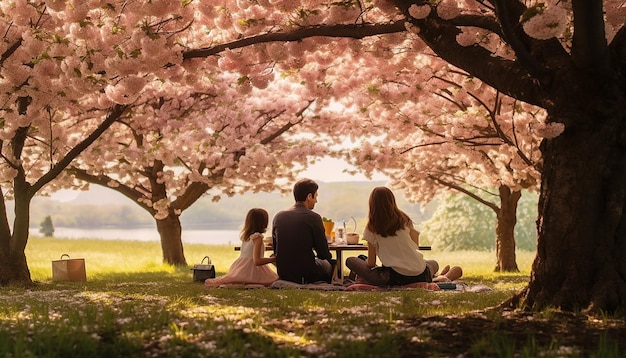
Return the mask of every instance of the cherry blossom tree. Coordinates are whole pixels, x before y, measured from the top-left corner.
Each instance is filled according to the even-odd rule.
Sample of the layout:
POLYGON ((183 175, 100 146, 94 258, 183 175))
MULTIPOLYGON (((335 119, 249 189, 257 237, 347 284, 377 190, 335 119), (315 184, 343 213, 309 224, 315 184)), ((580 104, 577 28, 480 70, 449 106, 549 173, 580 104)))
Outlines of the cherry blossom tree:
MULTIPOLYGON (((468 92, 448 79, 449 89, 436 83, 431 91, 439 95, 425 105, 407 100, 397 103, 386 101, 389 86, 396 87, 400 82, 396 80, 382 85, 369 96, 379 98, 376 105, 369 105, 365 115, 370 111, 381 112, 380 105, 392 113, 396 111, 396 118, 384 118, 385 122, 403 123, 403 130, 389 132, 351 151, 347 159, 365 170, 369 175, 374 170, 381 171, 392 179, 392 185, 402 189, 415 201, 427 203, 436 195, 454 190, 470 197, 494 211, 496 218, 496 271, 518 271, 516 260, 514 231, 517 220, 517 205, 523 189, 538 189, 540 177, 541 157, 539 150, 540 137, 533 135, 544 130, 544 112, 488 90, 481 93, 484 98, 468 92)), ((438 82, 442 79, 434 77, 430 82, 438 82)))
MULTIPOLYGON (((626 51, 625 7, 621 0, 581 0, 540 2, 447 0, 436 2, 417 0, 379 0, 371 2, 279 1, 223 1, 207 4, 201 11, 215 18, 216 28, 225 29, 218 38, 209 35, 205 47, 184 53, 186 59, 210 56, 228 49, 228 53, 260 58, 281 62, 280 66, 298 68, 314 82, 327 84, 318 87, 318 91, 337 91, 359 76, 374 78, 380 73, 403 70, 395 56, 413 58, 413 69, 443 65, 429 57, 430 53, 509 97, 545 109, 547 134, 540 147, 543 159, 538 220, 538 250, 529 285, 510 303, 532 309, 553 306, 571 310, 583 308, 612 311, 623 305, 626 294, 626 268, 623 258, 626 251, 626 228, 623 212, 626 190, 624 142, 624 58, 626 51), (430 50, 419 53, 390 53, 389 66, 370 67, 366 59, 358 57, 359 69, 334 82, 315 81, 321 73, 327 77, 335 68, 319 64, 331 64, 337 55, 350 56, 352 52, 365 56, 382 52, 401 40, 414 41, 414 50, 422 44, 430 50), (351 42, 344 38, 364 40, 351 42)), ((417 75, 413 84, 419 86, 425 79, 417 75)), ((389 122, 390 132, 401 127, 389 122)))
POLYGON ((30 200, 39 192, 45 192, 47 187, 73 160, 126 111, 126 105, 103 100, 105 96, 98 92, 103 88, 92 85, 98 78, 97 70, 89 69, 84 60, 88 55, 83 44, 61 40, 53 30, 65 20, 49 16, 44 5, 21 2, 1 2, 0 7, 0 25, 3 35, 3 40, 0 45, 0 87, 2 85, 0 115, 0 168, 3 199, 0 206, 0 284, 19 282, 29 284, 31 280, 24 252, 28 241, 30 200), (5 200, 15 200, 15 218, 11 226, 8 219, 5 200), (82 99, 84 107, 77 105, 82 99))
POLYGON ((129 121, 119 121, 80 157, 67 172, 75 178, 110 188, 126 196, 154 217, 161 241, 164 262, 177 265, 186 265, 181 234, 180 214, 208 191, 216 201, 223 195, 231 196, 248 192, 287 190, 301 169, 306 167, 309 157, 318 151, 319 155, 325 151, 321 141, 312 141, 295 135, 296 131, 313 131, 309 128, 313 123, 306 111, 315 101, 308 101, 292 95, 299 92, 295 86, 288 86, 288 82, 270 83, 262 89, 252 87, 245 89, 246 97, 241 99, 242 85, 222 74, 201 92, 199 81, 193 89, 174 86, 146 96, 145 105, 134 105, 129 121))
MULTIPOLYGON (((320 142, 313 144, 302 138, 286 139, 289 130, 310 116, 304 112, 316 98, 284 94, 296 89, 285 84, 273 86, 275 97, 265 96, 268 106, 233 100, 214 100, 215 96, 261 98, 252 88, 265 89, 276 72, 252 72, 221 76, 217 61, 203 61, 203 67, 197 69, 198 62, 182 60, 182 52, 206 32, 206 20, 191 2, 152 1, 147 3, 122 1, 106 2, 95 0, 80 2, 51 1, 45 2, 17 1, 2 2, 0 9, 4 38, 1 53, 1 83, 3 87, 2 128, 2 186, 6 199, 15 199, 16 216, 13 226, 9 225, 4 204, 1 248, 0 283, 18 282, 31 283, 24 251, 28 241, 30 199, 36 194, 45 194, 57 189, 84 185, 75 180, 80 175, 97 180, 104 179, 102 168, 111 169, 120 159, 112 150, 123 148, 130 164, 111 174, 106 184, 120 187, 127 184, 125 192, 161 220, 175 218, 213 183, 224 183, 220 190, 227 194, 264 188, 278 175, 289 178, 294 174, 293 163, 305 164, 309 155, 319 154, 320 142), (107 134, 88 151, 89 147, 113 125, 116 132, 107 134), (125 170, 150 170, 143 178, 125 170), (188 155, 193 149, 206 156, 202 164, 198 156, 188 155), (83 151, 86 159, 71 164, 83 151), (74 176, 68 174, 62 171, 70 165, 74 176), (170 131, 179 137, 163 139, 170 131), (175 177, 180 170, 187 171, 186 175, 175 177), (232 106, 240 106, 240 112, 233 111, 232 106), (185 188, 172 188, 184 182, 185 188), (137 183, 123 182, 129 178, 137 183), (209 137, 204 141, 196 138, 209 137)), ((165 244, 166 262, 185 263, 182 250, 176 251, 181 238, 175 223, 160 228, 164 236, 172 236, 165 244)))
POLYGON ((0 46, 0 83, 3 89, 0 111, 2 136, 0 171, 2 175, 3 202, 1 206, 2 220, 0 239, 0 284, 15 282, 30 284, 31 280, 24 252, 28 239, 30 201, 34 195, 51 193, 55 188, 71 186, 72 178, 65 176, 63 170, 117 121, 128 120, 131 104, 138 101, 145 88, 156 88, 174 73, 171 69, 175 63, 181 63, 180 49, 172 37, 193 22, 194 11, 184 3, 164 3, 160 6, 94 1, 75 3, 60 1, 41 2, 21 1, 8 1, 0 3, 0 25, 5 39, 0 46), (4 200, 15 200, 15 220, 10 226, 4 200))
POLYGON ((95 1, 72 4, 60 1, 52 2, 7 1, 0 4, 0 25, 4 40, 0 45, 0 84, 3 89, 0 111, 1 155, 0 169, 3 200, 0 206, 1 219, 0 230, 0 284, 15 282, 30 284, 31 280, 24 251, 28 242, 29 204, 34 195, 50 193, 56 187, 65 187, 71 178, 63 180, 63 170, 114 123, 126 117, 131 104, 138 99, 146 84, 158 85, 171 75, 173 64, 181 63, 180 49, 171 37, 189 24, 194 13, 184 4, 166 4, 158 8, 122 2, 115 4, 95 1), (11 226, 4 200, 15 200, 15 218, 11 226))
POLYGON ((528 287, 515 299, 528 308, 539 308, 550 305, 566 309, 614 310, 623 305, 626 294, 625 269, 623 257, 626 247, 626 228, 623 214, 626 158, 623 147, 625 113, 620 103, 624 103, 624 58, 626 47, 626 30, 623 26, 626 13, 623 3, 618 1, 572 1, 526 3, 514 1, 495 1, 491 3, 472 3, 473 7, 445 1, 442 8, 411 1, 395 2, 430 48, 442 58, 509 96, 545 109, 547 113, 547 124, 553 128, 564 127, 564 131, 557 136, 548 136, 541 145, 543 164, 538 223, 538 250, 528 287), (511 57, 499 49, 508 47, 511 57))

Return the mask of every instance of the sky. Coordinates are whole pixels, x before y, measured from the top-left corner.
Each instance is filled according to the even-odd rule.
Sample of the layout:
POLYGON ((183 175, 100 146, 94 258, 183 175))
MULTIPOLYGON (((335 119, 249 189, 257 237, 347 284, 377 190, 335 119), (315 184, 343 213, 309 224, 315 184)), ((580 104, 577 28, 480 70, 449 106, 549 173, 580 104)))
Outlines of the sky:
MULTIPOLYGON (((358 181, 364 181, 371 180, 361 174, 355 175, 348 174, 342 171, 350 166, 343 160, 332 158, 324 158, 315 164, 309 167, 301 176, 310 178, 318 181, 327 182, 358 181)), ((377 174, 372 177, 372 181, 388 180, 388 178, 381 174, 377 174)))
MULTIPOLYGON (((332 158, 323 158, 315 164, 310 166, 307 170, 302 173, 299 177, 305 177, 322 182, 334 182, 357 181, 368 181, 369 179, 363 175, 351 175, 342 171, 350 166, 343 160, 332 158)), ((51 196, 52 199, 63 202, 70 201, 76 198, 80 192, 72 190, 62 190, 55 193, 51 196)), ((376 174, 370 179, 373 181, 379 181, 388 180, 388 178, 381 174, 376 174)))

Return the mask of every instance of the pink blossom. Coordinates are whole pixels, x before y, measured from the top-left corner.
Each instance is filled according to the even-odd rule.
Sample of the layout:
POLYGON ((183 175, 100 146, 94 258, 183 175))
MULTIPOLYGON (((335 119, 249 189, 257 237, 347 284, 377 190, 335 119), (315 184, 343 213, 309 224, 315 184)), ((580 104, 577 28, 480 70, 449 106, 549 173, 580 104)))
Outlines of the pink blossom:
POLYGON ((253 86, 259 89, 266 89, 268 86, 270 81, 273 80, 273 74, 268 74, 270 75, 260 75, 254 76, 251 78, 251 82, 253 86))
POLYGON ((236 69, 238 65, 237 62, 232 59, 228 57, 220 57, 218 61, 218 65, 222 70, 227 71, 236 69))
POLYGON ((523 23, 523 29, 528 35, 537 39, 544 40, 559 36, 563 33, 567 26, 569 21, 567 10, 557 5, 552 5, 523 23))
POLYGON ((105 87, 105 92, 109 99, 116 103, 123 104, 129 104, 134 102, 138 98, 140 94, 140 90, 145 86, 145 79, 140 77, 133 76, 124 78, 115 85, 109 85, 105 87))
POLYGON ((456 17, 460 14, 460 10, 458 4, 456 0, 443 0, 438 4, 436 9, 438 16, 443 19, 448 20, 456 17))
POLYGON ((57 12, 65 10, 66 2, 65 0, 49 0, 47 1, 46 2, 46 7, 50 10, 57 12))
POLYGON ((11 63, 9 64, 5 64, 1 70, 0 68, 0 78, 2 78, 4 82, 9 83, 16 87, 18 87, 25 82, 29 75, 30 69, 29 67, 19 63, 11 63))
POLYGON ((392 1, 386 0, 373 0, 373 5, 378 9, 384 13, 387 14, 396 14, 397 10, 392 1))
POLYGON ((416 26, 408 21, 404 23, 406 30, 414 34, 419 34, 420 30, 418 26, 416 26))
POLYGON ((196 8, 198 12, 208 20, 209 19, 213 19, 216 15, 217 12, 214 5, 211 3, 207 1, 202 1, 197 4, 196 8))
POLYGON ((4 11, 13 15, 12 17, 13 25, 20 26, 28 26, 31 21, 35 22, 38 16, 36 9, 34 4, 30 4, 30 2, 23 0, 17 0, 15 1, 1 1, 6 5, 7 9, 0 8, 4 11), (9 7, 14 7, 14 9, 7 8, 9 7))
POLYGON ((148 16, 164 17, 171 13, 175 13, 180 6, 180 2, 168 0, 151 0, 151 1, 143 5, 142 10, 144 10, 148 16))
POLYGON ((416 19, 425 19, 430 13, 431 9, 429 5, 426 5, 418 6, 414 4, 409 8, 409 12, 410 16, 416 19))
POLYGON ((462 31, 456 36, 456 40, 460 45, 465 47, 473 45, 477 43, 477 40, 476 33, 471 31, 471 29, 466 28, 462 28, 462 31))
POLYGON ((221 30, 225 30, 229 29, 232 24, 232 19, 229 13, 225 9, 221 9, 218 13, 218 16, 214 18, 214 22, 216 27, 221 30))
POLYGON ((236 0, 236 5, 237 5, 239 9, 244 10, 251 6, 253 2, 250 0, 236 0))
POLYGON ((541 137, 548 139, 553 139, 559 136, 565 129, 565 124, 557 122, 552 122, 544 125, 539 125, 535 126, 535 130, 537 134, 541 137))

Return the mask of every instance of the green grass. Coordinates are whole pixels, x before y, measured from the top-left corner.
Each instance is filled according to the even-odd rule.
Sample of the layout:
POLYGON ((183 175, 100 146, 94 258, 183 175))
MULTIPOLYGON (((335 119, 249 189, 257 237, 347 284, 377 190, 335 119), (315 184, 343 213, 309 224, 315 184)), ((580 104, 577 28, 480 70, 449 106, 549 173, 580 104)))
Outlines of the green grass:
MULTIPOLYGON (((475 293, 433 292, 418 290, 375 292, 342 292, 284 289, 205 289, 202 284, 193 282, 189 267, 175 268, 161 264, 160 243, 150 242, 115 241, 32 238, 28 245, 27 256, 33 279, 39 283, 35 288, 5 287, 0 291, 0 357, 51 357, 74 356, 107 357, 117 356, 130 357, 262 356, 277 357, 309 356, 374 357, 472 355, 479 356, 497 351, 493 356, 512 356, 512 352, 528 352, 552 356, 560 346, 555 343, 543 345, 525 336, 523 343, 501 335, 497 328, 482 332, 480 328, 471 330, 478 338, 462 338, 467 347, 460 351, 450 351, 445 330, 452 329, 452 322, 441 321, 479 313, 479 318, 490 323, 504 321, 500 312, 489 310, 526 285, 533 254, 520 252, 517 259, 521 272, 513 274, 493 274, 495 254, 474 252, 450 253, 426 252, 425 257, 436 259, 442 264, 461 265, 464 269, 463 281, 470 285, 483 284, 495 289, 491 292, 475 293), (86 260, 87 282, 65 282, 51 280, 51 262, 64 253, 86 260)), ((231 246, 185 245, 189 265, 200 262, 205 255, 209 255, 219 274, 224 274, 238 255, 231 246)), ((596 352, 620 354, 619 348, 609 336, 598 343, 596 352)))

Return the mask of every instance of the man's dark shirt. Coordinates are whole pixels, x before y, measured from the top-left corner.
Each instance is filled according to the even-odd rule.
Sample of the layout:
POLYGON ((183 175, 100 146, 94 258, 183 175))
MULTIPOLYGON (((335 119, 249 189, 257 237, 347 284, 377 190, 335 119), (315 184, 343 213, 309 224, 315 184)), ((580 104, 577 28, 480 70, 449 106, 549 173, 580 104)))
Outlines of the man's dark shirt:
POLYGON ((306 283, 327 280, 327 276, 323 273, 315 263, 314 249, 318 258, 328 260, 332 257, 328 247, 323 224, 321 216, 298 202, 297 203, 289 209, 278 212, 274 218, 272 232, 277 271, 280 279, 298 283, 306 283))

